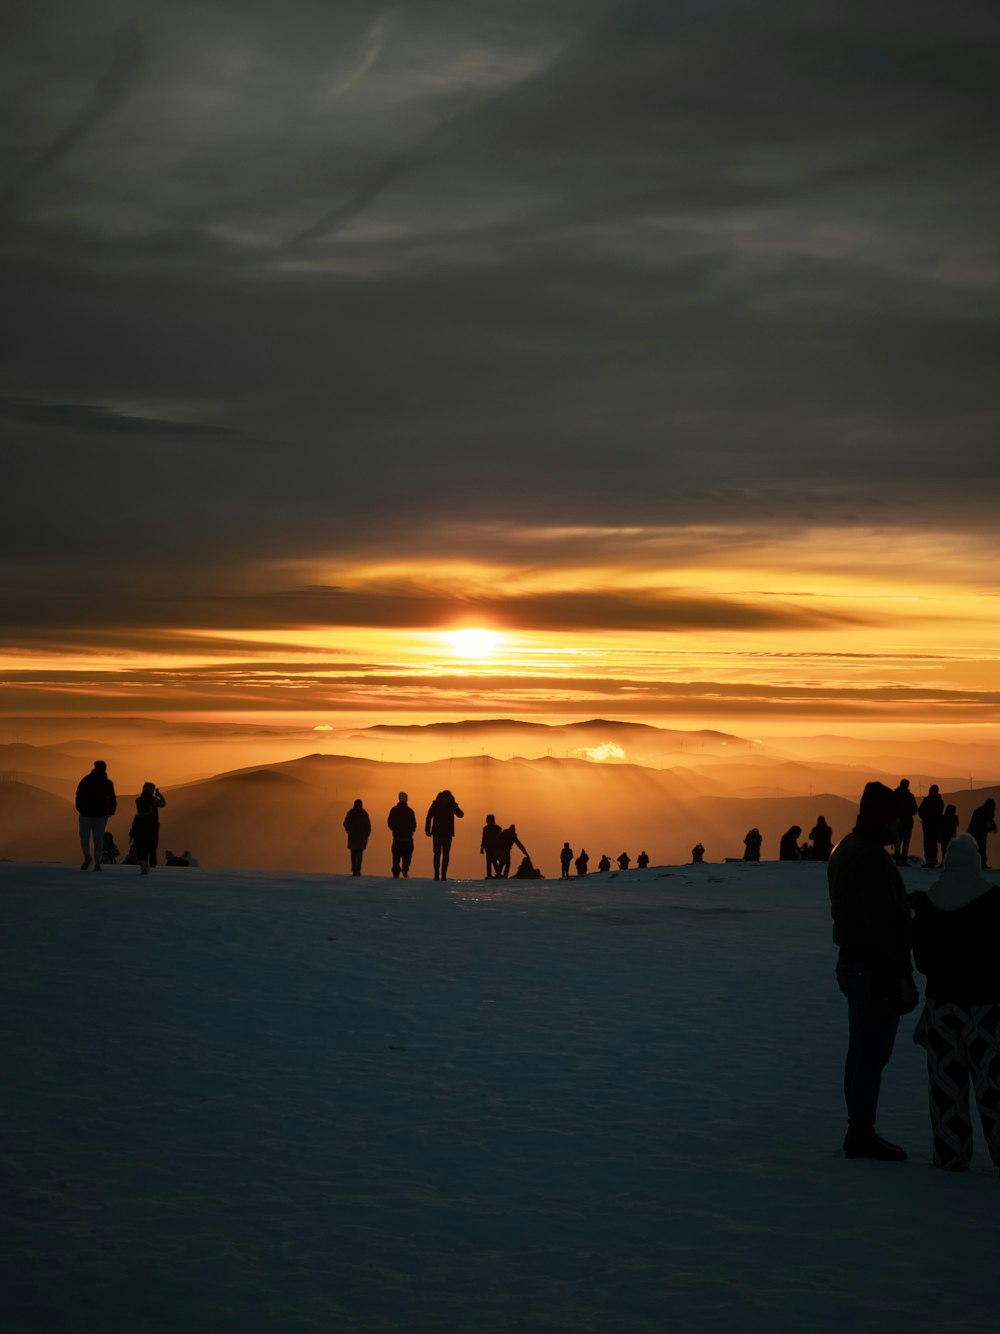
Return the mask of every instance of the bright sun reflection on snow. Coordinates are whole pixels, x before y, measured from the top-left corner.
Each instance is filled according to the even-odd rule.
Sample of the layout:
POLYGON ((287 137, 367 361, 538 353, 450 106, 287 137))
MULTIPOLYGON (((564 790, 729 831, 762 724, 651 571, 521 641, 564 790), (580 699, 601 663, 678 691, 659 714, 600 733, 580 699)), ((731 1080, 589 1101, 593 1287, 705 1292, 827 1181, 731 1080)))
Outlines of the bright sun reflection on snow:
POLYGON ((467 659, 482 659, 490 657, 498 648, 502 639, 501 635, 491 630, 479 628, 462 628, 444 632, 444 636, 455 655, 467 659))

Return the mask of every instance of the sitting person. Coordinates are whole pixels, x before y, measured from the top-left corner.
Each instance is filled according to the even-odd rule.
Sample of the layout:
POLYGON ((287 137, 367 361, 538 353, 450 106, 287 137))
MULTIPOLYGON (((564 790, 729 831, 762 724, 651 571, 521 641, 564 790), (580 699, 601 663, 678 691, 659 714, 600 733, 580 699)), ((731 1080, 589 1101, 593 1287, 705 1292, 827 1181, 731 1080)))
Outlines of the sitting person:
POLYGON ((102 864, 107 865, 117 865, 120 854, 119 850, 115 844, 113 834, 109 832, 105 832, 103 842, 102 864))
POLYGON ((598 870, 603 873, 609 872, 611 869, 611 861, 607 854, 603 854, 598 864, 598 870))
POLYGON ((802 833, 801 826, 793 825, 782 835, 779 846, 779 861, 800 861, 800 852, 798 844, 798 840, 802 833))
POLYGON ((533 879, 544 878, 540 870, 534 867, 529 856, 525 855, 522 859, 513 878, 526 879, 533 879))
POLYGON ((168 849, 165 852, 165 866, 186 867, 190 863, 184 858, 178 856, 168 849))

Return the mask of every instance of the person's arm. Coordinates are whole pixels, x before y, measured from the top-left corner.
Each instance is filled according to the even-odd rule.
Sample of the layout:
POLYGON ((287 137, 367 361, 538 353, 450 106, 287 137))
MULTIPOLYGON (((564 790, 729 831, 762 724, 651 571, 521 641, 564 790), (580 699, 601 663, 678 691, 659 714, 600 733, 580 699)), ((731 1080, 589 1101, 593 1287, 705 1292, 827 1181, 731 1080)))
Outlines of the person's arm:
POLYGON ((431 827, 434 810, 433 802, 428 810, 425 822, 425 836, 431 836, 431 827))
POLYGON ((154 794, 154 800, 157 807, 161 809, 166 806, 166 801, 158 789, 155 789, 154 794))
POLYGON ((109 818, 116 813, 117 805, 117 800, 113 782, 108 779, 108 804, 109 808, 108 813, 109 818))
POLYGON ((454 813, 457 818, 464 818, 464 813, 456 803, 454 805, 454 813))

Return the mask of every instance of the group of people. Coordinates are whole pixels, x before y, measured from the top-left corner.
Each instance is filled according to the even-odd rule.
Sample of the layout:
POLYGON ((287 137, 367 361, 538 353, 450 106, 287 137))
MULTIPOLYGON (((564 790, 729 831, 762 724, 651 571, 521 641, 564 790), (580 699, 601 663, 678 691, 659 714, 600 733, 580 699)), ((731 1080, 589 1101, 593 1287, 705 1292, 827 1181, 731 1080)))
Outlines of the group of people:
MULTIPOLYGON (((891 1057, 901 1016, 916 1009, 919 998, 912 967, 925 975, 924 1005, 915 1036, 925 1046, 934 1165, 950 1171, 967 1171, 973 1151, 968 1087, 971 1082, 992 1162, 1000 1169, 1000 887, 984 878, 986 828, 981 842, 972 831, 947 838, 941 875, 926 888, 908 895, 897 865, 905 853, 910 803, 902 802, 900 791, 872 781, 864 788, 854 829, 834 849, 828 868, 834 942, 839 948, 836 978, 848 1004, 848 1047, 843 1080, 848 1122, 843 1148, 846 1157, 903 1162, 907 1152, 876 1133, 876 1116, 882 1073, 891 1057)), ((987 801, 976 830, 991 822, 993 801, 987 801)))
MULTIPOLYGON (((425 820, 425 835, 432 839, 434 880, 447 880, 451 846, 455 832, 455 820, 465 817, 452 792, 446 789, 438 793, 430 805, 425 820)), ((392 835, 392 877, 408 878, 414 850, 414 837, 417 825, 416 814, 408 803, 408 793, 401 791, 395 806, 388 812, 387 825, 392 835)), ((343 823, 347 836, 352 875, 361 876, 363 858, 371 833, 371 818, 358 797, 346 814, 343 823)))
MULTIPOLYGON (((809 834, 809 842, 799 844, 803 829, 795 823, 779 839, 779 861, 815 860, 828 862, 833 846, 833 830, 821 814, 809 834)), ((763 837, 758 827, 752 827, 744 837, 743 861, 760 862, 763 837)))
MULTIPOLYGON (((113 781, 108 777, 106 761, 95 760, 91 770, 77 785, 75 799, 83 861, 80 869, 99 871, 103 865, 118 864, 120 854, 112 834, 106 828, 108 821, 117 812, 117 798, 113 781)), ((135 801, 135 813, 129 829, 130 846, 122 864, 137 865, 143 875, 156 866, 159 842, 159 811, 166 806, 166 800, 153 782, 145 782, 135 801)), ((167 866, 197 866, 198 862, 187 849, 180 858, 167 848, 164 859, 167 866)))
MULTIPOLYGON (((570 867, 574 866, 578 877, 587 876, 589 869, 589 857, 584 848, 576 858, 567 840, 562 846, 559 856, 561 871, 561 878, 566 879, 570 878, 570 867)), ((615 860, 620 871, 627 871, 631 865, 631 856, 624 850, 615 860)), ((598 871, 602 873, 610 872, 613 864, 607 854, 602 854, 598 864, 598 871)), ((644 849, 635 860, 638 868, 645 869, 651 861, 644 849)))

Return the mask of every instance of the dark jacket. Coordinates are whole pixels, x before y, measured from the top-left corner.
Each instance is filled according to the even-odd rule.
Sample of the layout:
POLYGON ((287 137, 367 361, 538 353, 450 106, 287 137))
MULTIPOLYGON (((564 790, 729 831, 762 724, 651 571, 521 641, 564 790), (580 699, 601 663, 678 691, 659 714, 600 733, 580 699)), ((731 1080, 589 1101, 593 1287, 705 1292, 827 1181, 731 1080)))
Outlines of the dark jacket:
POLYGON ((489 856, 495 853, 500 835, 503 831, 500 825, 494 821, 483 826, 480 852, 489 856))
POLYGON ((158 809, 154 801, 150 798, 140 795, 135 802, 136 812, 129 830, 129 837, 133 844, 136 854, 145 861, 148 854, 156 850, 158 845, 159 823, 158 809))
POLYGON ((913 909, 913 947, 916 968, 926 976, 925 995, 934 1001, 969 1005, 990 1005, 1000 1003, 1000 888, 994 887, 960 909, 947 910, 937 907, 923 890, 909 896, 913 909))
POLYGON ((809 837, 812 842, 814 856, 819 859, 826 859, 831 851, 833 834, 830 826, 824 820, 816 823, 810 832, 809 837))
POLYGON ((970 818, 967 832, 979 841, 985 838, 988 834, 996 832, 997 828, 995 820, 995 804, 988 800, 974 810, 970 818))
POLYGON ((443 837, 453 837, 455 830, 455 818, 464 818, 464 813, 458 805, 453 795, 449 792, 442 792, 434 800, 429 807, 425 821, 425 834, 443 837))
POLYGON ((75 806, 78 813, 86 818, 100 818, 109 817, 115 814, 117 805, 115 790, 112 781, 103 773, 93 770, 79 782, 76 792, 75 806))
POLYGON ((898 801, 899 814, 904 824, 912 826, 913 820, 918 811, 916 799, 909 787, 898 786, 895 790, 898 801))
POLYGON ((922 800, 917 810, 918 815, 924 827, 932 831, 937 831, 944 813, 945 803, 939 793, 928 793, 922 800))
POLYGON ((779 845, 779 860, 799 860, 799 854, 798 839, 802 832, 800 827, 794 825, 781 837, 779 845))
POLYGON ((371 826, 370 817, 363 807, 352 807, 347 813, 343 822, 343 826, 347 832, 349 849, 364 849, 367 845, 371 832, 371 826))
POLYGON ((856 828, 834 848, 828 867, 828 879, 833 925, 833 940, 840 948, 841 957, 865 962, 888 979, 897 979, 911 974, 911 921, 905 886, 893 859, 881 840, 882 830, 860 830, 856 828))
POLYGON ((416 817, 414 811, 406 804, 399 802, 389 812, 387 824, 395 839, 404 840, 412 840, 416 827, 416 817))

